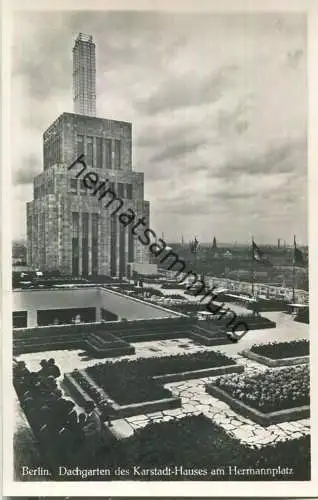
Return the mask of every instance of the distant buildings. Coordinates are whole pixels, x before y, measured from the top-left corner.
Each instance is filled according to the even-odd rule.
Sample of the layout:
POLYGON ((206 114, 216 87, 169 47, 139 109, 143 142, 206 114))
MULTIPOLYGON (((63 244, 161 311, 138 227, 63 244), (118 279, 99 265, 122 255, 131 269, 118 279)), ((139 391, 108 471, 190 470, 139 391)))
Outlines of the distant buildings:
POLYGON ((27 256, 29 265, 46 270, 55 270, 76 276, 97 275, 126 276, 129 272, 129 264, 134 263, 140 272, 149 262, 149 252, 118 220, 118 214, 113 215, 104 208, 104 204, 86 188, 81 178, 75 178, 81 168, 67 169, 83 153, 87 166, 86 174, 90 170, 97 172, 101 181, 108 179, 107 185, 124 201, 123 211, 128 207, 132 208, 138 217, 144 216, 149 227, 149 202, 144 200, 144 174, 132 171, 132 123, 95 117, 96 105, 95 78, 95 45, 90 36, 80 34, 76 39, 73 51, 74 113, 62 113, 43 134, 43 172, 34 178, 34 199, 27 204, 27 256))

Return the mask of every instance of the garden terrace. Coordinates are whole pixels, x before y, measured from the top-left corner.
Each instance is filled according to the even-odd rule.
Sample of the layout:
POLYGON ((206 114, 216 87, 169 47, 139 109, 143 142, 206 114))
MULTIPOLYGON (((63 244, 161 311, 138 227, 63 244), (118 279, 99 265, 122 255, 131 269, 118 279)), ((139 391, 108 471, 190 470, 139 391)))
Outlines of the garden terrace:
POLYGON ((304 418, 309 416, 309 405, 310 401, 309 388, 309 368, 305 364, 291 368, 276 370, 268 370, 262 373, 251 376, 247 375, 243 376, 238 376, 234 374, 216 379, 213 383, 206 386, 207 392, 213 396, 226 402, 234 409, 263 425, 304 418))
POLYGON ((95 357, 107 357, 134 354, 134 349, 129 342, 140 342, 156 340, 183 338, 190 338, 204 345, 225 344, 229 342, 217 323, 210 332, 204 331, 196 326, 198 320, 186 317, 160 319, 127 321, 103 323, 92 323, 72 325, 64 325, 19 329, 13 331, 13 351, 15 355, 31 352, 37 352, 62 349, 81 349, 86 350, 95 357))
POLYGON ((288 366, 300 364, 309 364, 309 342, 306 340, 297 340, 299 341, 284 342, 280 343, 274 342, 266 344, 254 345, 248 350, 242 352, 243 355, 248 358, 271 367, 284 366, 288 366))
POLYGON ((185 333, 195 321, 185 317, 183 318, 176 318, 128 321, 124 322, 94 323, 71 325, 65 325, 29 328, 24 328, 13 330, 13 348, 14 354, 59 349, 71 349, 86 348, 85 341, 91 333, 97 334, 107 342, 112 342, 119 341, 126 342, 142 340, 143 341, 165 338, 176 338, 172 336, 185 333))

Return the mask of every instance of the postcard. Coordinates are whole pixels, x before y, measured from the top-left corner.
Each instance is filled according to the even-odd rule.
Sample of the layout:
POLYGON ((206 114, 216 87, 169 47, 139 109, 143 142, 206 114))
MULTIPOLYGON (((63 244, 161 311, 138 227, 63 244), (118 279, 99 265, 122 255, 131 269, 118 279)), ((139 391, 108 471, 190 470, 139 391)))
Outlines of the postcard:
POLYGON ((235 496, 309 496, 317 494, 315 431, 314 362, 317 352, 315 289, 317 236, 315 202, 318 177, 315 158, 315 114, 318 110, 315 59, 318 52, 318 12, 311 3, 257 2, 171 2, 32 2, 7 4, 4 8, 3 79, 2 249, 4 388, 4 491, 5 495, 76 496, 188 497, 235 496))

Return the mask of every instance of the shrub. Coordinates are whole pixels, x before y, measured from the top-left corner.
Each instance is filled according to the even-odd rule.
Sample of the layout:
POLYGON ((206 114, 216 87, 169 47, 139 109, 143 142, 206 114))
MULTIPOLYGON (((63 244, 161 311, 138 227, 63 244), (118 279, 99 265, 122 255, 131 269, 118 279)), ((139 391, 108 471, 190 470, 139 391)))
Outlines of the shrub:
POLYGON ((278 343, 274 342, 266 344, 253 345, 250 350, 260 355, 268 357, 272 359, 277 359, 307 356, 309 355, 309 342, 306 340, 294 340, 296 341, 278 343))

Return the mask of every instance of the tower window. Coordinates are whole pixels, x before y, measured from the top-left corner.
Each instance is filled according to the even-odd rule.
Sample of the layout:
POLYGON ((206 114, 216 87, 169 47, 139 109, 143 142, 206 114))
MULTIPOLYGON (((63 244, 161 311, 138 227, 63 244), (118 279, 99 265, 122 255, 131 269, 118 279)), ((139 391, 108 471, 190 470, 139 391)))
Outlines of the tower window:
POLYGON ((117 195, 122 198, 124 198, 124 184, 122 183, 118 183, 118 190, 117 195))
POLYGON ((105 148, 105 168, 107 169, 111 169, 112 167, 112 143, 111 139, 106 139, 104 144, 105 148))
POLYGON ((93 138, 91 137, 87 137, 87 154, 86 156, 87 160, 87 164, 90 166, 94 166, 93 155, 93 138))
POLYGON ((126 193, 127 199, 131 200, 132 198, 132 184, 126 184, 126 193))
POLYGON ((73 193, 77 194, 77 187, 78 183, 77 179, 71 178, 70 181, 70 191, 73 193))
POLYGON ((81 135, 77 135, 77 155, 80 156, 82 154, 84 154, 84 137, 81 135))
POLYGON ((115 150, 114 154, 115 158, 115 169, 118 170, 121 168, 121 141, 119 140, 115 140, 115 150))

